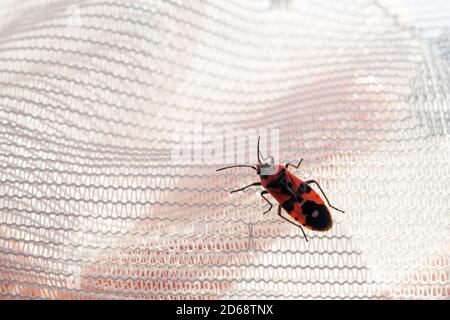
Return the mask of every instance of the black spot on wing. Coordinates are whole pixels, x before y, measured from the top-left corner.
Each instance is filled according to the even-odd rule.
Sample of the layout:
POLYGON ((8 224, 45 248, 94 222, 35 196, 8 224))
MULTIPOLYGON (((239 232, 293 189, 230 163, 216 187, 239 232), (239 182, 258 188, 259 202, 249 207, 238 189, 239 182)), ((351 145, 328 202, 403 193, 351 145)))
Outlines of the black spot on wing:
POLYGON ((297 195, 298 194, 300 195, 304 193, 308 193, 312 190, 310 186, 303 182, 302 182, 297 191, 297 195))
POLYGON ((283 193, 285 193, 289 190, 287 189, 286 170, 284 169, 282 169, 277 178, 269 183, 267 185, 268 188, 275 189, 281 189, 279 190, 283 193))
POLYGON ((299 187, 296 192, 297 200, 298 202, 302 202, 303 200, 302 194, 303 195, 305 193, 309 193, 311 190, 311 188, 305 183, 303 181, 299 187))
POLYGON ((318 204, 312 201, 306 201, 302 206, 302 211, 305 216, 305 226, 308 226, 316 230, 320 230, 322 231, 330 229, 332 225, 332 221, 331 216, 328 209, 325 205, 318 204))
POLYGON ((288 187, 287 189, 287 184, 283 183, 281 184, 279 184, 279 186, 281 193, 286 194, 289 192, 288 187))
POLYGON ((297 202, 295 198, 294 197, 290 197, 289 199, 283 202, 282 207, 288 212, 290 212, 294 210, 294 204, 297 202))

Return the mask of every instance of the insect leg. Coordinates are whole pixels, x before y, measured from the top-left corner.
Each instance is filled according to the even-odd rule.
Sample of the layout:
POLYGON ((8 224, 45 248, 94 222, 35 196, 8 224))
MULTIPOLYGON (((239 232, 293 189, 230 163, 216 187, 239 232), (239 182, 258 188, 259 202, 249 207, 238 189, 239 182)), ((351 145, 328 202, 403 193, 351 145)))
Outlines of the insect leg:
POLYGON ((239 189, 233 190, 229 193, 233 193, 245 190, 246 189, 253 186, 261 186, 261 183, 260 182, 256 182, 254 183, 239 189))
POLYGON ((306 241, 308 242, 308 239, 301 225, 299 224, 294 223, 294 222, 289 219, 285 217, 281 214, 281 210, 282 208, 280 204, 278 207, 278 215, 287 221, 295 226, 300 228, 304 236, 306 241))
POLYGON ((329 206, 334 209, 343 213, 345 213, 345 212, 335 207, 330 204, 329 200, 319 184, 318 183, 317 181, 313 180, 309 180, 304 182, 307 184, 309 184, 314 183, 320 190, 324 196, 329 206))
POLYGON ((261 197, 270 205, 269 209, 264 212, 263 214, 265 214, 271 210, 273 206, 273 205, 264 195, 264 194, 268 194, 269 192, 265 190, 261 192, 261 197))
POLYGON ((286 170, 289 166, 290 165, 296 168, 297 170, 301 164, 303 160, 303 159, 302 157, 297 165, 295 165, 291 163, 287 163, 286 166, 286 170))

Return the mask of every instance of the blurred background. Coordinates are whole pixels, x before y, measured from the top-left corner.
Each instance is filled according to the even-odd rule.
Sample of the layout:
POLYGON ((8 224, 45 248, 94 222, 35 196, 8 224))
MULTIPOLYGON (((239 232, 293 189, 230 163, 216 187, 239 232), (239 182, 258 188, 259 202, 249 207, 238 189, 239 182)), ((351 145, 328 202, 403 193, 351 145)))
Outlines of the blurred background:
MULTIPOLYGON (((154 0, 0 0, 0 297, 4 299, 373 299, 448 299, 450 292, 449 277, 450 225, 450 106, 450 2, 422 0, 342 0, 160 1, 154 0), (195 140, 198 125, 205 130, 263 131, 277 133, 279 158, 283 161, 306 159, 296 173, 300 178, 318 180, 332 203, 347 213, 333 212, 334 228, 326 233, 306 231, 310 241, 305 242, 300 230, 277 217, 275 210, 262 216, 267 207, 256 188, 230 196, 229 191, 256 181, 253 170, 239 169, 214 173, 220 164, 177 157, 182 139, 195 140)), ((256 146, 237 149, 238 156, 251 157, 256 146)))

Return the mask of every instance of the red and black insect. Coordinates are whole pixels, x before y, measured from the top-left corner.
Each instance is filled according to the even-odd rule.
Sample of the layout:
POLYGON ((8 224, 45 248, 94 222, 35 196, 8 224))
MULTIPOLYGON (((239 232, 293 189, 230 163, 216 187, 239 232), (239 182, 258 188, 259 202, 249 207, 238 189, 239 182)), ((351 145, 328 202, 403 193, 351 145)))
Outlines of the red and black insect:
POLYGON ((236 167, 248 167, 254 169, 260 178, 260 182, 256 182, 242 188, 231 191, 231 193, 242 191, 253 186, 261 186, 265 189, 261 193, 261 197, 271 206, 262 214, 265 214, 271 210, 274 205, 264 196, 269 193, 278 203, 278 215, 290 223, 300 228, 306 240, 308 240, 302 226, 315 231, 324 231, 329 230, 332 226, 332 218, 329 210, 322 199, 309 185, 314 184, 319 188, 330 207, 343 213, 343 211, 331 205, 327 197, 317 181, 313 180, 303 181, 288 170, 289 166, 299 168, 303 159, 296 165, 289 163, 285 165, 281 164, 274 164, 274 159, 270 155, 271 163, 261 163, 259 144, 260 140, 258 137, 257 155, 259 163, 255 166, 249 165, 236 165, 224 167, 216 170, 219 171, 236 167), (282 207, 298 224, 294 222, 282 215, 282 207))

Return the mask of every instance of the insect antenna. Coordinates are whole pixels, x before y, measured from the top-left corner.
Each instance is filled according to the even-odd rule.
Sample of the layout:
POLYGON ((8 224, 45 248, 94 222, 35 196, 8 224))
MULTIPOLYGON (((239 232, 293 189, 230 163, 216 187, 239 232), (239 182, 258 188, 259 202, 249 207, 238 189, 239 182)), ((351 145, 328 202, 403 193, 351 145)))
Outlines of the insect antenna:
POLYGON ((263 157, 261 152, 260 149, 260 135, 258 138, 258 143, 257 152, 258 160, 259 164, 262 164, 260 157, 263 158, 264 161, 268 160, 266 159, 271 159, 271 162, 273 165, 274 161, 274 157, 273 156, 269 156, 265 158, 263 157))
POLYGON ((262 163, 260 159, 261 152, 260 151, 260 136, 258 137, 257 152, 257 156, 259 164, 263 164, 262 163))
POLYGON ((248 167, 254 169, 256 172, 257 170, 255 166, 247 165, 232 165, 234 166, 229 166, 221 168, 216 170, 216 172, 219 171, 232 168, 239 167, 248 167))

